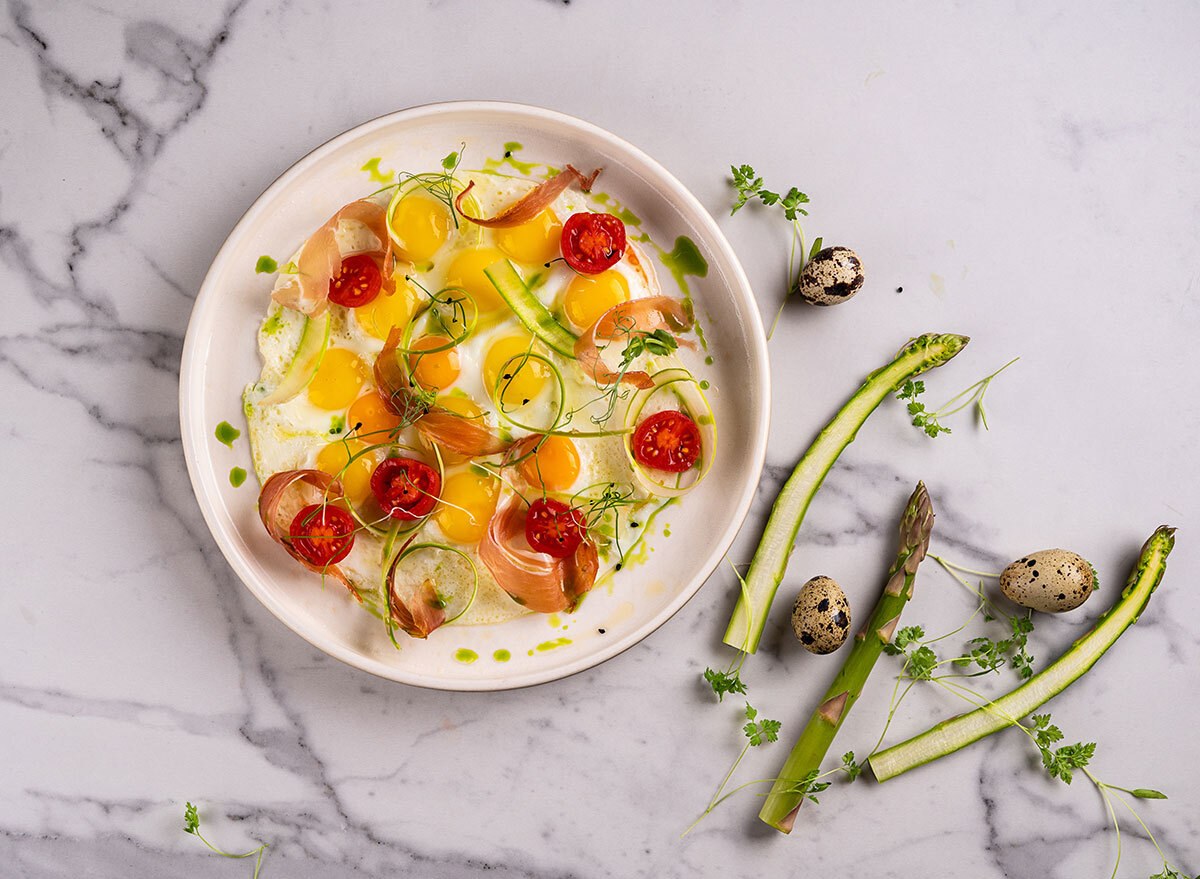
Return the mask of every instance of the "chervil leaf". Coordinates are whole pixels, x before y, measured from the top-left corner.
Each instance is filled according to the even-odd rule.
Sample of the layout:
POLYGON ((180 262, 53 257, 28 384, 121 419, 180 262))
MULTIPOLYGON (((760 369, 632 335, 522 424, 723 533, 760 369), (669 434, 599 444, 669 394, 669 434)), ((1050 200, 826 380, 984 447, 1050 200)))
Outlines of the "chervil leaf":
POLYGON ((842 755, 842 769, 848 776, 848 780, 852 782, 857 779, 863 771, 865 763, 861 764, 856 762, 854 751, 849 751, 842 755))
POLYGON ((723 696, 728 693, 743 694, 747 692, 746 686, 741 680, 738 671, 726 672, 717 671, 707 667, 702 677, 708 682, 719 701, 723 701, 723 696))
POLYGON ((197 834, 199 824, 199 820, 196 806, 189 801, 185 806, 185 832, 193 834, 197 834))

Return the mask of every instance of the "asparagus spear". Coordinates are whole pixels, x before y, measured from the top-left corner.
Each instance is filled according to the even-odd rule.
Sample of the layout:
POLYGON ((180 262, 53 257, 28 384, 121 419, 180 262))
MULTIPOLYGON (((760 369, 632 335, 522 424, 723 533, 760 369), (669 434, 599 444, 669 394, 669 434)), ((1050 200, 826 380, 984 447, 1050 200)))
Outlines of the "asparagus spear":
POLYGON ((916 570, 926 554, 934 516, 928 493, 923 483, 918 484, 908 503, 900 523, 900 546, 882 593, 867 625, 856 635, 849 655, 793 748, 759 814, 760 819, 783 832, 790 832, 797 812, 804 799, 805 787, 804 780, 817 771, 839 728, 858 697, 885 644, 890 643, 897 627, 901 611, 912 595, 916 570))
POLYGON ((724 643, 749 653, 756 651, 769 609, 781 582, 799 529, 810 503, 841 452, 853 441, 859 428, 884 399, 910 378, 949 361, 967 344, 969 337, 950 334, 926 334, 912 340, 899 352, 891 363, 870 374, 860 388, 825 427, 801 459, 776 500, 724 637, 724 643))
POLYGON ((911 769, 956 751, 999 730, 1017 723, 1085 673, 1131 624, 1137 621, 1164 574, 1167 558, 1174 545, 1173 528, 1161 525, 1144 544, 1140 558, 1117 602, 1101 617, 1096 626, 1053 663, 1016 689, 971 712, 945 721, 923 733, 869 757, 869 764, 878 781, 883 782, 911 769))

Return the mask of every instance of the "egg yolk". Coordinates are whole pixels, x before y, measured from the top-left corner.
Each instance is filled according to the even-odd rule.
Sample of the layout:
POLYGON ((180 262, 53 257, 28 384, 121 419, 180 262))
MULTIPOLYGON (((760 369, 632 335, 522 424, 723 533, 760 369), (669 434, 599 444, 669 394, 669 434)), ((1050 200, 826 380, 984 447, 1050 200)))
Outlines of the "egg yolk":
POLYGON ((505 411, 518 409, 536 397, 546 386, 550 373, 546 364, 536 358, 509 360, 529 350, 529 337, 507 336, 496 340, 488 350, 484 361, 483 376, 485 387, 494 398, 498 397, 505 411))
POLYGON ((410 288, 404 283, 402 274, 392 276, 396 282, 394 292, 390 294, 382 292, 371 301, 352 309, 355 318, 362 330, 377 339, 385 340, 393 327, 403 328, 411 319, 416 308, 416 301, 410 288))
POLYGON ((401 425, 401 419, 387 408, 385 401, 377 391, 371 391, 360 397, 351 405, 347 417, 347 427, 359 426, 354 435, 372 444, 386 442, 390 439, 389 434, 401 425))
POLYGON ((522 476, 534 486, 542 485, 548 491, 566 491, 576 480, 580 471, 580 456, 573 441, 568 437, 552 435, 542 440, 536 451, 520 463, 519 468, 522 476))
POLYGON ((499 249, 506 255, 519 262, 530 264, 542 264, 559 256, 562 233, 562 225, 551 210, 545 209, 532 220, 518 226, 496 230, 496 242, 499 249))
POLYGON ((475 301, 479 314, 493 312, 507 305, 483 271, 497 261, 505 257, 499 249, 487 247, 464 249, 452 259, 447 270, 445 283, 447 287, 459 287, 465 290, 475 301))
MULTIPOLYGON (((439 396, 435 402, 438 406, 469 419, 483 423, 483 412, 471 399, 465 396, 456 394, 439 396)), ((447 448, 442 448, 441 453, 443 461, 448 464, 461 463, 470 460, 468 456, 447 448)))
POLYGON ((447 477, 443 484, 439 507, 434 517, 439 527, 450 540, 462 543, 477 543, 482 537, 495 510, 497 502, 498 484, 494 478, 469 470, 463 470, 447 477))
MULTIPOLYGON (((415 382, 427 390, 439 391, 453 384, 460 374, 460 362, 458 352, 453 347, 445 350, 410 354, 409 362, 415 382)), ((440 336, 425 336, 412 343, 411 348, 418 353, 449 344, 450 339, 440 336)))
POLYGON ((564 295, 563 306, 566 317, 580 331, 588 329, 608 310, 629 299, 629 288, 628 283, 622 274, 611 269, 594 276, 576 276, 569 284, 564 295))
POLYGON ((391 219, 391 229, 394 241, 401 256, 411 262, 423 262, 429 260, 447 240, 452 226, 452 219, 446 207, 432 199, 418 195, 411 195, 402 199, 397 205, 391 219))
POLYGON ((368 367, 352 350, 334 347, 324 353, 317 371, 308 386, 307 391, 310 402, 319 408, 327 410, 344 410, 358 397, 371 372, 368 367))
POLYGON ((354 504, 360 504, 371 495, 370 479, 376 463, 376 457, 372 452, 350 460, 351 456, 356 454, 366 448, 366 444, 352 439, 332 442, 324 446, 317 455, 316 468, 341 480, 345 496, 354 504))

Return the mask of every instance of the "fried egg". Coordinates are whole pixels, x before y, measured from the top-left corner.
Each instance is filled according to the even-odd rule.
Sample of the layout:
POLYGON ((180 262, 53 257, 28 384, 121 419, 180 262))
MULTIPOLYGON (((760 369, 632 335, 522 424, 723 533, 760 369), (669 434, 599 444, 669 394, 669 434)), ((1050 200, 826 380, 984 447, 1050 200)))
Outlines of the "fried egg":
MULTIPOLYGON (((388 453, 419 457, 442 471, 441 499, 430 515, 411 532, 417 542, 443 543, 461 550, 475 566, 479 586, 473 602, 457 624, 493 623, 528 613, 497 586, 476 551, 496 507, 514 490, 531 499, 544 492, 589 510, 589 534, 596 540, 603 564, 611 568, 637 539, 636 523, 653 499, 638 488, 619 432, 629 391, 615 396, 588 379, 578 363, 553 352, 529 333, 483 272, 503 257, 512 260, 535 295, 559 321, 579 334, 616 303, 659 293, 646 257, 621 259, 613 268, 594 276, 577 275, 558 259, 563 220, 582 210, 603 210, 569 189, 528 223, 506 229, 487 229, 454 217, 446 204, 420 188, 397 203, 390 221, 396 257, 395 290, 355 309, 329 303, 329 342, 309 383, 289 401, 264 405, 259 402, 282 382, 300 342, 307 317, 272 302, 257 336, 263 371, 243 395, 254 464, 260 482, 282 469, 315 468, 338 477, 362 528, 341 568, 376 614, 386 613, 382 581, 388 559, 410 535, 388 536, 392 520, 372 520, 371 472, 388 453), (533 455, 496 475, 451 450, 440 450, 440 459, 407 427, 389 410, 374 384, 373 365, 392 327, 404 329, 415 319, 408 361, 414 383, 436 395, 440 406, 481 422, 515 440, 551 428, 593 436, 549 436, 533 455), (475 305, 455 310, 445 303, 464 291, 475 305), (453 345, 473 317, 474 331, 453 345), (606 490, 624 498, 618 505, 604 498, 606 490)), ((451 553, 435 552, 405 560, 405 576, 435 577, 439 593, 464 602, 474 586, 469 567, 451 553)), ((531 180, 462 171, 459 178, 476 181, 472 193, 483 215, 493 215, 533 187, 531 180)), ((382 245, 362 222, 342 220, 334 234, 343 255, 382 245)), ((633 368, 653 368, 653 360, 642 356, 633 368)))

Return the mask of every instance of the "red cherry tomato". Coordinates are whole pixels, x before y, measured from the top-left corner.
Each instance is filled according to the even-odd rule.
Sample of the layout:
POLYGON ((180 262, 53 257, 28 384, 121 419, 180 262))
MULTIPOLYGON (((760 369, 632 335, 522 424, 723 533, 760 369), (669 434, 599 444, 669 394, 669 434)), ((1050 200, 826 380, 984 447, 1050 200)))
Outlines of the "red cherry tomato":
POLYGON ((633 435, 632 448, 637 461, 647 467, 677 473, 686 471, 695 465, 700 456, 701 440, 699 429, 695 422, 682 412, 674 410, 664 410, 648 417, 638 425, 633 435))
POLYGON ((329 504, 313 504, 302 509, 293 520, 289 530, 292 546, 311 564, 322 567, 339 562, 348 555, 353 545, 356 522, 345 509, 329 504))
POLYGON ((434 468, 418 460, 410 458, 387 458, 376 467, 370 481, 372 491, 381 508, 392 518, 404 520, 415 520, 430 513, 437 501, 441 488, 441 477, 434 468))
POLYGON ((543 498, 533 502, 528 510, 525 529, 527 541, 534 550, 546 553, 557 558, 564 558, 574 553, 581 543, 586 532, 586 524, 580 511, 556 500, 543 498))
POLYGON ((382 282, 381 271, 372 258, 364 253, 343 259, 339 272, 330 279, 328 297, 331 302, 347 307, 356 307, 367 304, 376 298, 380 291, 382 282))
POLYGON ((587 274, 597 274, 610 268, 622 258, 626 248, 626 232, 624 223, 618 217, 605 213, 575 213, 563 225, 561 248, 564 259, 576 272, 587 274))

